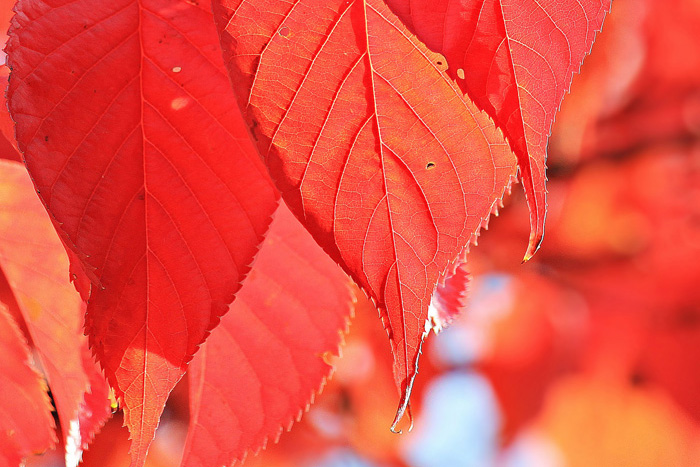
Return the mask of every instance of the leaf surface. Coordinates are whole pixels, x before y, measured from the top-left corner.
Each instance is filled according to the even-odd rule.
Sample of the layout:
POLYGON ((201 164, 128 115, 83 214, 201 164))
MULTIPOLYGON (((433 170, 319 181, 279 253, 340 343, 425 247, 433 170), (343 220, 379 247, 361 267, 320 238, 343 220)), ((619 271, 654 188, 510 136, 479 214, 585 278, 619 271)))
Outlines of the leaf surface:
POLYGON ((0 305, 0 466, 17 467, 25 457, 32 453, 42 452, 52 447, 56 441, 54 420, 51 414, 51 404, 47 394, 45 384, 40 376, 29 364, 30 358, 29 349, 20 330, 12 317, 4 306, 0 305))
POLYGON ((272 175, 289 206, 323 247, 378 304, 395 354, 395 378, 402 395, 394 427, 407 408, 428 317, 428 304, 439 276, 472 239, 515 173, 515 160, 504 139, 485 113, 478 111, 444 72, 444 57, 431 52, 408 32, 382 1, 302 0, 287 3, 274 0, 215 0, 214 10, 232 83, 272 175))
POLYGON ((189 370, 190 398, 190 425, 183 463, 184 467, 230 465, 265 446, 269 438, 276 439, 300 417, 324 385, 332 367, 324 361, 327 354, 336 354, 352 313, 353 296, 348 278, 315 242, 283 203, 263 243, 254 267, 228 313, 194 359, 189 370))
POLYGON ((470 275, 465 261, 457 264, 453 272, 445 278, 444 282, 438 283, 432 297, 430 307, 430 317, 432 321, 432 326, 437 333, 450 325, 452 321, 465 311, 468 303, 470 275))
POLYGON ((525 260, 529 259, 539 247, 543 237, 546 211, 545 165, 547 144, 556 113, 571 82, 592 45, 597 31, 601 29, 605 14, 610 8, 611 0, 472 0, 456 2, 447 0, 386 0, 388 4, 411 30, 433 51, 444 54, 449 66, 447 72, 478 107, 487 111, 507 137, 518 159, 521 177, 530 208, 531 235, 525 260))
POLYGON ((12 9, 15 4, 15 0, 0 0, 0 41, 3 51, 0 51, 2 58, 0 61, 0 87, 3 91, 0 97, 0 158, 20 161, 21 157, 16 148, 14 129, 14 123, 11 118, 7 109, 6 92, 9 73, 9 69, 5 63, 5 57, 4 50, 6 42, 8 38, 7 33, 13 13, 12 9))
POLYGON ((48 379, 65 439, 67 464, 76 466, 82 451, 110 414, 107 384, 91 358, 83 331, 84 305, 69 280, 67 255, 41 203, 35 194, 30 178, 22 164, 12 161, 0 161, 0 267, 6 277, 48 379))
POLYGON ((167 397, 195 352, 226 310, 247 271, 276 206, 276 193, 254 149, 229 87, 208 3, 173 0, 89 0, 18 1, 7 47, 12 74, 8 96, 12 115, 16 121, 18 142, 38 190, 73 258, 72 270, 83 268, 93 286, 79 285, 82 295, 90 297, 85 324, 90 342, 123 407, 132 439, 132 462, 142 466, 167 397))

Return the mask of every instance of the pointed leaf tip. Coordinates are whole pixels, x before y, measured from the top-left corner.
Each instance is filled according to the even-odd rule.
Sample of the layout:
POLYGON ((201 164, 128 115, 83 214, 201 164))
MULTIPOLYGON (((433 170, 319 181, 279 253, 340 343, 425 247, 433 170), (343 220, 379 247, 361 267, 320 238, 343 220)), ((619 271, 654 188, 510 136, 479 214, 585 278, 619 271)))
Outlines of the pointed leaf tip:
POLYGON ((544 238, 544 227, 543 223, 540 227, 539 225, 537 229, 531 232, 527 250, 522 261, 522 265, 523 264, 531 260, 540 248, 544 238))

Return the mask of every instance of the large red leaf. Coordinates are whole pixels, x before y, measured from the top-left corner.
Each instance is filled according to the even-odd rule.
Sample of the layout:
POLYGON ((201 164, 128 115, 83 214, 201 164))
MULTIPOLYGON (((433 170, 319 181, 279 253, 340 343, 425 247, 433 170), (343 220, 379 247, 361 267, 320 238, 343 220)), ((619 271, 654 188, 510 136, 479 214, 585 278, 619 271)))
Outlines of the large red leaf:
POLYGON ((421 343, 430 326, 428 304, 438 278, 478 232, 515 172, 515 160, 503 138, 485 113, 479 112, 445 73, 445 59, 419 43, 380 0, 305 0, 282 2, 275 0, 215 0, 214 10, 232 82, 274 179, 288 204, 327 252, 342 265, 380 307, 395 355, 395 376, 402 395, 394 427, 404 413, 417 368, 421 343))
POLYGON ((444 54, 449 66, 447 72, 480 108, 486 110, 504 132, 517 156, 525 192, 530 206, 531 234, 525 260, 529 259, 539 247, 543 237, 546 210, 545 165, 547 143, 555 115, 575 73, 588 53, 612 0, 468 0, 457 2, 446 0, 387 0, 388 4, 404 22, 431 50, 444 54))
POLYGON ((198 347, 226 310, 249 267, 276 204, 276 194, 250 140, 231 92, 221 58, 209 3, 178 0, 126 0, 18 1, 7 47, 12 74, 8 96, 12 115, 16 121, 19 146, 44 204, 55 219, 63 239, 92 281, 86 323, 91 344, 125 410, 125 421, 131 433, 133 465, 142 465, 167 397, 198 347))
POLYGON ((107 384, 90 357, 86 339, 82 333, 84 309, 82 301, 69 281, 68 258, 39 199, 35 195, 31 181, 23 165, 12 161, 0 161, 0 263, 0 267, 6 276, 49 381, 65 440, 66 456, 69 465, 77 465, 81 451, 110 414, 107 384))
POLYGON ((346 329, 352 310, 353 298, 348 278, 318 246, 286 207, 282 204, 263 244, 254 268, 228 313, 194 359, 190 369, 190 425, 183 463, 186 467, 228 465, 265 446, 269 438, 277 439, 283 430, 299 419, 324 384, 331 371, 324 358, 329 353, 337 354, 342 331, 346 329))
POLYGON ((29 350, 20 330, 4 306, 0 306, 0 467, 18 467, 22 459, 30 454, 47 450, 55 443, 54 423, 51 413, 51 405, 43 380, 28 364, 30 359, 29 350))

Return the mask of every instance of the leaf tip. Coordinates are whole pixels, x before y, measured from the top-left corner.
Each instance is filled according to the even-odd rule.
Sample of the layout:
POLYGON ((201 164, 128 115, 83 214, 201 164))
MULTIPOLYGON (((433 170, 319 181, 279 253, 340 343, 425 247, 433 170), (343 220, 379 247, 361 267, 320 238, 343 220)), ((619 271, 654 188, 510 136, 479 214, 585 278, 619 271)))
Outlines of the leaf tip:
POLYGON ((397 430, 397 427, 402 420, 406 414, 409 422, 408 432, 411 432, 414 426, 410 403, 410 396, 411 388, 409 387, 403 394, 398 407, 397 412, 390 428, 391 432, 397 434, 402 434, 404 430, 400 429, 397 430))
POLYGON ((523 264, 531 260, 539 249, 543 241, 544 237, 544 233, 543 224, 536 230, 531 233, 529 242, 527 250, 522 261, 522 265, 523 264))

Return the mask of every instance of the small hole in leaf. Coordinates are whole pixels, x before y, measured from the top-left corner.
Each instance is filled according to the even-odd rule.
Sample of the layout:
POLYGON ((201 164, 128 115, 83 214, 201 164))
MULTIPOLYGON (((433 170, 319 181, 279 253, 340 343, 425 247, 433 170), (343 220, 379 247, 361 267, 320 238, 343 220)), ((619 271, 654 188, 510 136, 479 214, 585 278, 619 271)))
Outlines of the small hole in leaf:
POLYGON ((285 37, 289 36, 290 31, 288 27, 286 26, 284 26, 280 28, 278 32, 280 36, 285 37))
POLYGON ((434 168, 436 164, 433 162, 428 162, 426 166, 426 170, 429 170, 434 168))
POLYGON ((443 62, 442 61, 438 61, 435 63, 439 66, 442 66, 443 64, 443 62))

